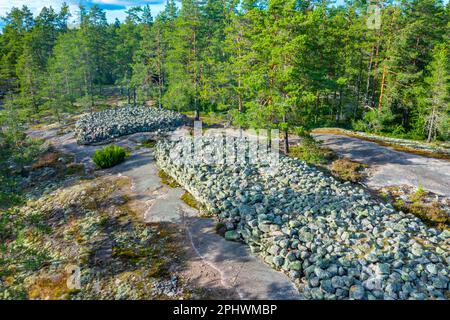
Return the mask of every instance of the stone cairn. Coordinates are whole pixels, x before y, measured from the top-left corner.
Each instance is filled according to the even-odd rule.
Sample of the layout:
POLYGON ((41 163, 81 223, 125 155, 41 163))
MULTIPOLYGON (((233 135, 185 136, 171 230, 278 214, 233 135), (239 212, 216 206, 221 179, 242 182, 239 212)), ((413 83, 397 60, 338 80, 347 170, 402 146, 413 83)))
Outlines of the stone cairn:
POLYGON ((85 145, 107 141, 125 135, 141 132, 166 131, 174 129, 184 123, 184 116, 178 113, 173 111, 142 106, 137 107, 131 106, 127 106, 83 115, 77 122, 75 128, 75 133, 79 144, 85 144, 85 145))
MULTIPOLYGON (((276 170, 267 170, 267 164, 247 161, 226 161, 237 158, 236 154, 220 162, 208 163, 191 159, 182 154, 193 147, 193 138, 158 142, 155 153, 158 165, 188 191, 209 211, 215 214, 228 230, 225 234, 226 239, 246 242, 253 252, 274 268, 285 272, 298 286, 301 293, 308 299, 449 299, 449 254, 450 232, 429 228, 419 219, 412 215, 397 211, 389 204, 380 203, 358 185, 340 181, 301 161, 280 155, 276 170)), ((241 138, 233 138, 230 150, 236 151, 243 142, 241 138)), ((206 147, 211 143, 206 136, 196 139, 198 145, 206 147)))

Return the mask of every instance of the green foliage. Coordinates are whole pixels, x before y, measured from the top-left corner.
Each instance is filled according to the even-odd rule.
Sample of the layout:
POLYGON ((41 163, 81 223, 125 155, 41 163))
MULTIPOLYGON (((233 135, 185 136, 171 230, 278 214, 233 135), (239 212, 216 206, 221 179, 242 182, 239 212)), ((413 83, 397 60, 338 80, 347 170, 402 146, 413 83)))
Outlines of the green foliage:
POLYGON ((149 7, 135 7, 128 9, 125 21, 108 24, 104 11, 98 7, 80 8, 83 20, 77 28, 67 28, 68 7, 63 7, 59 13, 50 8, 44 8, 39 16, 33 17, 29 8, 13 9, 6 15, 4 31, 0 36, 0 90, 15 94, 17 106, 29 121, 35 121, 50 113, 59 120, 66 111, 93 111, 106 94, 103 89, 114 84, 121 93, 114 93, 129 103, 150 103, 158 107, 200 113, 219 112, 228 114, 234 124, 241 127, 274 128, 292 132, 293 127, 303 126, 308 129, 325 126, 342 127, 406 138, 449 139, 448 76, 448 43, 449 7, 439 0, 382 2, 380 29, 368 27, 367 1, 348 1, 339 6, 305 2, 272 0, 257 4, 253 2, 182 0, 179 8, 173 0, 167 2, 164 10, 153 19, 149 7))
POLYGON ((320 142, 316 141, 311 135, 305 134, 302 138, 301 142, 298 146, 290 147, 290 151, 289 155, 307 162, 307 163, 317 165, 326 163, 331 160, 335 157, 334 153, 329 149, 322 147, 320 142))
POLYGON ((0 209, 5 208, 19 203, 23 200, 21 195, 20 184, 21 176, 20 174, 25 166, 30 165, 40 152, 41 142, 27 137, 24 132, 23 122, 24 122, 23 116, 16 107, 15 100, 8 99, 4 106, 4 110, 0 110, 0 126, 2 129, 0 133, 0 209))
POLYGON ((422 183, 421 185, 420 183, 416 191, 411 198, 412 198, 413 201, 417 202, 422 200, 426 194, 425 188, 424 190, 422 183))
POLYGON ((127 151, 123 148, 115 145, 111 145, 96 151, 92 158, 95 164, 100 168, 104 169, 112 167, 124 161, 128 155, 127 151))

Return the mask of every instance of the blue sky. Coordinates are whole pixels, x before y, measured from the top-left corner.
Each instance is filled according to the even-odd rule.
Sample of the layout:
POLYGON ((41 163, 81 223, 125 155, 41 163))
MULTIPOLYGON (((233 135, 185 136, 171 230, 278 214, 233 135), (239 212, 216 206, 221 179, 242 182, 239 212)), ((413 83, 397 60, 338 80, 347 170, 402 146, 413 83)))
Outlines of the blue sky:
MULTIPOLYGON (((166 0, 80 0, 6 0, 0 0, 0 16, 4 16, 10 11, 12 7, 21 7, 26 4, 34 14, 38 14, 42 8, 52 6, 55 10, 59 10, 62 4, 65 2, 69 5, 72 16, 78 11, 78 4, 81 3, 88 7, 95 4, 105 10, 109 22, 113 22, 115 18, 119 18, 119 20, 123 20, 126 15, 125 12, 129 7, 149 4, 153 16, 156 16, 164 8, 166 0)), ((0 20, 0 30, 2 26, 2 22, 0 20)))

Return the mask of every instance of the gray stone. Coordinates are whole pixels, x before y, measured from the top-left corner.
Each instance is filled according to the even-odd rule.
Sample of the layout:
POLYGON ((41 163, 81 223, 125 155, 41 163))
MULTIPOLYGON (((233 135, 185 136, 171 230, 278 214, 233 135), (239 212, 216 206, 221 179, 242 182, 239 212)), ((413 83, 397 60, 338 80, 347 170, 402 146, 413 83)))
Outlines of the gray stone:
POLYGON ((352 287, 351 285, 349 292, 351 300, 352 299, 360 300, 364 298, 365 292, 364 288, 362 286, 358 285, 353 285, 352 287))
POLYGON ((233 241, 238 241, 240 239, 240 235, 237 231, 233 230, 232 230, 225 232, 224 236, 226 240, 233 241))
POLYGON ((326 279, 330 278, 330 273, 325 270, 322 269, 318 267, 317 266, 314 270, 314 272, 318 278, 322 280, 322 279, 326 279))
POLYGON ((272 260, 275 265, 275 266, 280 267, 284 264, 284 258, 281 256, 274 256, 272 260))
POLYGON ((290 262, 289 267, 289 269, 297 271, 301 271, 302 266, 301 262, 297 260, 298 261, 294 261, 290 262))
POLYGON ((319 278, 315 277, 313 277, 309 279, 309 283, 311 287, 315 287, 319 286, 320 281, 319 278))
POLYGON ((435 264, 428 264, 426 265, 426 269, 429 273, 433 274, 437 274, 437 268, 435 264))
POLYGON ((389 264, 385 263, 380 263, 376 265, 376 273, 381 275, 385 274, 389 274, 390 272, 390 268, 389 264))

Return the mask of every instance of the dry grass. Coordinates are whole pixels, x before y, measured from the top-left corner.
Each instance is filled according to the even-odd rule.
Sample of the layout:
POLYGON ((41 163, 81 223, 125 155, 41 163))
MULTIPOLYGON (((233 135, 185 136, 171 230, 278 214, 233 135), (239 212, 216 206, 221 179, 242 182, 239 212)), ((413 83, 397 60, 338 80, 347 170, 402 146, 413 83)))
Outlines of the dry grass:
POLYGON ((34 282, 29 288, 28 293, 29 298, 33 300, 56 300, 67 299, 73 290, 69 289, 67 285, 67 280, 68 278, 66 274, 60 273, 50 277, 45 277, 37 278, 34 282))
POLYGON ((415 215, 423 221, 427 226, 436 228, 440 230, 450 230, 450 218, 448 214, 440 207, 439 203, 435 202, 429 203, 425 203, 420 201, 409 203, 407 203, 401 200, 394 201, 394 207, 398 210, 415 215))
POLYGON ((331 172, 336 176, 344 180, 348 181, 357 182, 363 179, 363 172, 367 165, 345 158, 334 160, 331 165, 331 172))
POLYGON ((412 214, 422 220, 427 226, 439 229, 440 230, 450 230, 450 216, 442 208, 439 202, 435 201, 427 201, 428 192, 421 187, 420 187, 413 193, 408 196, 406 200, 401 199, 400 197, 403 193, 400 187, 395 186, 387 188, 387 193, 383 196, 387 198, 390 197, 393 201, 393 205, 397 210, 412 214))
POLYGON ((58 152, 49 151, 41 155, 32 165, 32 169, 34 170, 45 167, 54 167, 59 165, 58 159, 63 155, 62 153, 58 152))

